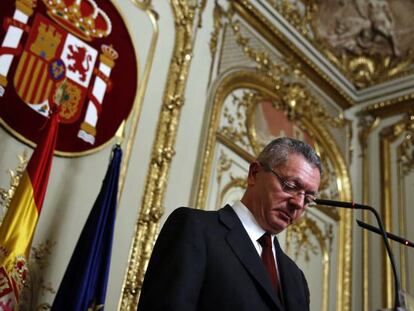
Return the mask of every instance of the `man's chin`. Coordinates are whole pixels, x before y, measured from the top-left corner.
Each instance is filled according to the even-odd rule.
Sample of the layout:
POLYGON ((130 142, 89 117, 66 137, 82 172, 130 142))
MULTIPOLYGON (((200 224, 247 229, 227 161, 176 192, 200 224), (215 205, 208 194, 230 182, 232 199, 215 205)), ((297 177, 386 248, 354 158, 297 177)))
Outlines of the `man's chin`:
POLYGON ((289 224, 280 220, 278 220, 278 222, 273 223, 272 226, 272 233, 275 234, 279 233, 284 230, 289 226, 289 224))

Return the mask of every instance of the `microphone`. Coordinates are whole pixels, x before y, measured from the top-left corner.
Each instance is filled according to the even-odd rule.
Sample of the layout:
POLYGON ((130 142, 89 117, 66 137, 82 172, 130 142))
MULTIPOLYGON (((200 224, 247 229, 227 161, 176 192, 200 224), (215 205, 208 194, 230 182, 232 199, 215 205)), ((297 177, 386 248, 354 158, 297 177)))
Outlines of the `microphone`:
MULTIPOLYGON (((412 242, 402 237, 396 235, 389 232, 386 232, 386 236, 390 239, 405 245, 405 246, 414 247, 414 242, 412 242)), ((374 232, 378 234, 381 234, 381 230, 376 227, 368 224, 359 220, 356 220, 357 224, 361 227, 367 230, 374 232)))
POLYGON ((395 298, 394 305, 394 311, 402 311, 406 310, 404 301, 404 297, 401 291, 401 285, 399 276, 393 255, 387 238, 387 234, 384 228, 383 223, 377 211, 373 207, 352 202, 346 202, 330 200, 320 199, 315 199, 314 201, 316 204, 335 207, 343 208, 356 209, 369 210, 374 214, 378 224, 380 233, 382 235, 388 256, 390 260, 394 277, 395 298))

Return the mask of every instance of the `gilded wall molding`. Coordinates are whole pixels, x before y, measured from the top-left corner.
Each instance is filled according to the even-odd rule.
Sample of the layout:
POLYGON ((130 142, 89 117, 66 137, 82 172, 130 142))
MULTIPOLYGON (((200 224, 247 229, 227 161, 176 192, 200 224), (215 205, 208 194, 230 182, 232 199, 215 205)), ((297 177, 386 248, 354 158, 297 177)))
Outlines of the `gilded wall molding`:
MULTIPOLYGON (((209 182, 211 178, 213 157, 217 142, 221 143, 248 161, 254 158, 254 154, 238 153, 245 148, 234 142, 231 137, 226 137, 220 129, 224 101, 236 90, 248 89, 249 91, 244 93, 245 106, 252 105, 255 94, 275 99, 283 98, 284 91, 289 89, 289 83, 275 90, 273 79, 264 73, 254 70, 246 70, 231 73, 218 82, 213 91, 212 108, 208 125, 207 136, 204 147, 204 156, 202 160, 202 169, 198 183, 198 189, 195 200, 195 206, 205 209, 209 182)), ((351 273, 352 269, 351 250, 352 245, 351 232, 352 226, 350 213, 346 211, 341 211, 338 231, 339 235, 339 246, 338 263, 337 310, 349 310, 351 298, 351 273)), ((322 123, 299 113, 294 115, 307 131, 313 133, 319 144, 319 148, 325 152, 326 156, 330 159, 337 178, 338 195, 344 200, 350 199, 351 195, 350 183, 345 163, 334 141, 322 123)), ((246 129, 248 126, 249 115, 247 112, 246 123, 246 129)), ((286 104, 284 108, 286 114, 290 106, 286 104)), ((297 101, 298 107, 304 103, 301 101, 297 101)), ((317 110, 315 101, 313 109, 317 110)), ((297 111, 302 111, 299 107, 297 111)))
MULTIPOLYGON (((407 113, 402 119, 395 123, 382 129, 380 132, 380 167, 382 167, 381 174, 381 214, 384 220, 384 226, 386 231, 393 232, 393 217, 392 200, 393 196, 392 189, 392 168, 393 164, 392 157, 392 144, 408 132, 412 135, 414 127, 414 115, 411 113, 407 113)), ((393 303, 393 279, 392 270, 384 247, 382 247, 383 257, 383 268, 384 282, 385 286, 383 288, 383 304, 388 307, 392 307, 393 303)))
POLYGON ((175 153, 174 149, 179 119, 184 100, 184 93, 192 55, 193 29, 195 14, 195 9, 189 6, 187 1, 177 0, 170 1, 176 29, 175 36, 175 44, 172 58, 168 74, 168 78, 164 93, 162 105, 157 127, 156 136, 153 146, 147 179, 138 219, 135 228, 128 264, 118 310, 136 310, 138 303, 140 291, 145 273, 159 226, 159 221, 164 211, 163 203, 165 196, 166 187, 171 161, 175 153))
MULTIPOLYGON (((399 232, 400 236, 407 236, 407 200, 406 198, 407 194, 405 190, 406 186, 405 180, 408 175, 413 172, 414 168, 414 128, 405 134, 402 142, 397 147, 397 159, 398 164, 397 169, 397 178, 398 200, 398 206, 399 216, 398 214, 399 232)), ((406 247, 400 245, 400 256, 401 278, 401 286, 406 292, 409 285, 407 278, 409 272, 408 265, 408 254, 406 251, 406 247)))
MULTIPOLYGON (((361 148, 362 166, 362 203, 368 205, 370 201, 369 180, 369 166, 368 143, 369 135, 378 127, 380 120, 379 118, 367 114, 359 117, 359 123, 358 125, 360 129, 358 137, 361 148)), ((369 256, 369 237, 370 233, 366 230, 363 230, 362 235, 362 260, 363 290, 362 301, 363 311, 367 311, 371 310, 369 296, 369 285, 370 287, 369 278, 370 269, 369 256)), ((367 213, 362 213, 362 222, 369 223, 367 213)))

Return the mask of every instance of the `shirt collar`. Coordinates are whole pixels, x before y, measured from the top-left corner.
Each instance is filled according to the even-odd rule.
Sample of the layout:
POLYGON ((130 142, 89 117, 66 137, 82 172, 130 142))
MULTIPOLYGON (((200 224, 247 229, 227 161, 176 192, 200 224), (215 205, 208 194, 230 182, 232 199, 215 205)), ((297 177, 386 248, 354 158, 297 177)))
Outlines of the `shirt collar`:
POLYGON ((233 205, 232 207, 233 209, 236 213, 243 225, 250 238, 252 241, 256 241, 265 233, 264 229, 260 227, 250 210, 240 201, 236 201, 233 205))

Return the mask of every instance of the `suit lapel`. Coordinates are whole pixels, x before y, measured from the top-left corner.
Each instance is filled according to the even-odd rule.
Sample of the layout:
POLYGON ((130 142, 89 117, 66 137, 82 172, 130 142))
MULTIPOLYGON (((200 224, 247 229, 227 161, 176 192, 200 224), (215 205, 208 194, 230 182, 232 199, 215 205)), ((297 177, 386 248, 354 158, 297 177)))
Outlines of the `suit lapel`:
POLYGON ((278 269, 279 273, 279 277, 281 281, 282 291, 284 301, 284 305, 287 310, 302 310, 300 296, 298 296, 298 288, 302 281, 297 278, 297 274, 292 270, 291 265, 283 251, 282 251, 276 236, 274 240, 275 248, 277 256, 278 269))
POLYGON ((224 225, 228 227, 229 231, 227 237, 227 241, 235 254, 252 277, 256 280, 269 296, 278 309, 279 310, 284 310, 283 306, 277 296, 272 286, 266 270, 251 240, 231 206, 228 205, 219 211, 219 216, 224 225))

